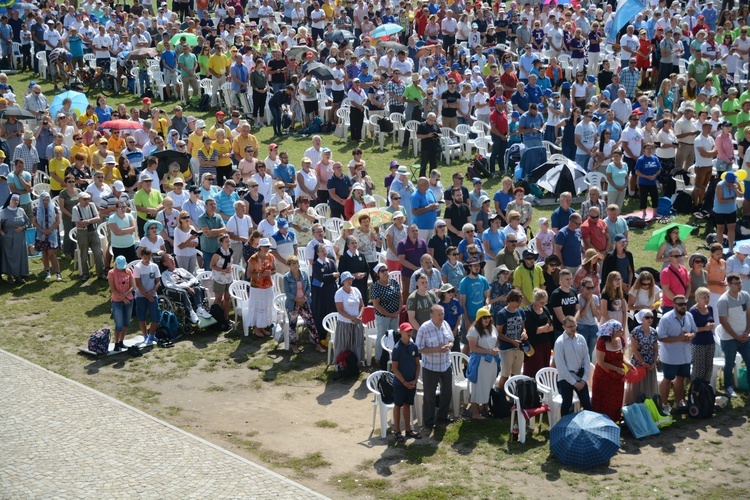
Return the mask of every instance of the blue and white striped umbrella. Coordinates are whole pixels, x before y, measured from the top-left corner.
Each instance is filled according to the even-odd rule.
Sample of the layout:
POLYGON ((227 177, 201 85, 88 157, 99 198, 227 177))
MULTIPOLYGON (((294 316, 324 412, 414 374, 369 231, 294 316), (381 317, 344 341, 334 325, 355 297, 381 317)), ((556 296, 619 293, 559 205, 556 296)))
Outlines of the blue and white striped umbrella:
POLYGON ((584 469, 601 465, 607 464, 618 451, 620 444, 620 429, 608 416, 590 411, 584 411, 566 415, 552 428, 550 435, 550 449, 562 463, 584 469))

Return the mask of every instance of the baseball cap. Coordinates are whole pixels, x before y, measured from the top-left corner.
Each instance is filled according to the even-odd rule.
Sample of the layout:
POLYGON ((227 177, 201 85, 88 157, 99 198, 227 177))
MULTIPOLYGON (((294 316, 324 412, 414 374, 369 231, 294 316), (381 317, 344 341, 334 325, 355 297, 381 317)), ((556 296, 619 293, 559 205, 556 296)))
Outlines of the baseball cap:
POLYGON ((118 191, 124 191, 125 188, 123 182, 119 180, 115 180, 113 184, 113 188, 118 191))
POLYGON ((120 270, 124 270, 125 269, 127 265, 127 261, 125 257, 121 255, 117 256, 115 260, 115 264, 116 268, 120 270))
POLYGON ((149 97, 145 97, 142 99, 142 103, 147 104, 151 104, 152 101, 151 100, 149 97))
POLYGON ((404 322, 399 325, 399 331, 406 332, 411 332, 415 329, 413 327, 410 323, 406 322, 404 322))

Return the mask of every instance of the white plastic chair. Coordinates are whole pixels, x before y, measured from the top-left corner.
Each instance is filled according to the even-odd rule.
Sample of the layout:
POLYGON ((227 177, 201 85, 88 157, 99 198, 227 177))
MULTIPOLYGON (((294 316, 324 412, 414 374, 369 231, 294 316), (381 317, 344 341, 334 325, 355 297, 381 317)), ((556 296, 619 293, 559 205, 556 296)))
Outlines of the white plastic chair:
POLYGON ((308 262, 305 256, 305 248, 304 246, 302 247, 298 247, 297 254, 297 255, 299 262, 300 269, 309 272, 309 267, 308 262))
POLYGON ((390 376, 388 372, 379 370, 368 376, 366 384, 369 391, 374 394, 373 409, 373 433, 375 430, 376 419, 378 411, 380 415, 381 438, 387 437, 388 417, 388 411, 392 410, 394 406, 393 404, 387 404, 383 403, 378 386, 378 382, 382 376, 390 376))
POLYGON ((43 81, 47 79, 47 71, 48 65, 47 56, 45 51, 40 51, 35 54, 36 59, 37 57, 38 63, 39 73, 43 81))
POLYGON ((346 142, 348 135, 348 130, 350 126, 350 108, 341 106, 336 112, 336 115, 338 119, 338 123, 337 127, 342 127, 343 132, 341 138, 346 142))
POLYGON ((205 78, 200 80, 199 84, 201 89, 203 90, 205 94, 211 96, 213 91, 212 86, 212 80, 209 78, 205 78))
POLYGON ((234 281, 229 288, 229 293, 233 304, 235 325, 238 325, 238 318, 243 318, 243 330, 244 336, 249 336, 249 328, 244 319, 243 313, 245 309, 248 299, 248 282, 242 281, 234 281))
POLYGON ((469 135, 472 131, 470 126, 465 124, 459 124, 456 128, 456 134, 459 140, 459 143, 463 146, 464 150, 465 160, 470 160, 472 151, 475 146, 475 139, 470 139, 469 135))
POLYGON ((196 276, 196 278, 207 291, 209 305, 213 304, 215 300, 215 296, 213 291, 212 280, 212 271, 200 271, 196 276))
POLYGON ((474 140, 474 144, 477 150, 477 154, 485 157, 489 157, 492 151, 492 144, 491 140, 486 137, 478 137, 474 140))
POLYGON ((417 157, 419 152, 420 146, 420 139, 417 138, 417 129, 420 123, 415 120, 410 120, 405 123, 405 129, 409 134, 412 145, 414 157, 417 157))
POLYGON ((387 363, 387 370, 392 372, 392 360, 390 359, 390 355, 392 352, 394 345, 393 340, 387 335, 383 335, 380 341, 382 349, 389 354, 389 359, 387 363))
POLYGON ((444 135, 440 137, 440 142, 445 160, 447 164, 450 164, 453 157, 458 158, 461 156, 462 151, 462 147, 460 143, 456 142, 451 138, 447 137, 444 135))
POLYGON ((515 424, 518 423, 519 443, 525 443, 527 426, 527 420, 529 420, 529 424, 532 431, 536 426, 536 418, 540 416, 540 427, 543 414, 549 413, 550 409, 544 402, 540 408, 526 410, 522 410, 520 406, 520 401, 515 392, 516 382, 520 380, 532 379, 524 375, 516 375, 508 379, 504 386, 505 393, 513 400, 513 406, 511 414, 511 420, 510 424, 512 433, 515 424))
POLYGON ((475 121, 471 127, 474 132, 480 137, 490 137, 491 129, 490 125, 484 122, 480 121, 475 121))
POLYGON ((589 172, 584 176, 584 181, 589 187, 594 186, 599 188, 602 193, 606 193, 606 191, 602 190, 602 182, 606 182, 606 177, 604 173, 598 172, 589 172))
POLYGON ((371 115, 368 120, 372 131, 372 135, 373 145, 374 146, 377 137, 380 146, 380 150, 383 151, 384 149, 385 137, 389 133, 382 132, 378 123, 380 116, 376 115, 371 115))
POLYGON ((137 66, 132 68, 131 67, 130 74, 134 79, 134 89, 137 95, 141 95, 142 91, 141 84, 139 76, 140 72, 140 70, 137 66))
POLYGON ((43 192, 45 192, 49 193, 50 191, 50 184, 46 183, 36 183, 32 188, 32 195, 37 198, 39 198, 43 192))
MULTIPOLYGON (((546 367, 539 370, 535 376, 538 388, 544 395, 543 401, 550 407, 549 420, 550 428, 554 427, 561 417, 562 396, 559 394, 557 384, 558 372, 556 368, 550 367, 546 367)), ((572 402, 578 412, 580 408, 580 400, 574 391, 572 402)))
MULTIPOLYGON (((73 227, 70 232, 69 236, 71 240, 75 243, 74 258, 74 269, 78 270, 82 269, 82 257, 78 246, 77 235, 77 228, 73 227)), ((86 258, 89 259, 89 267, 91 267, 91 259, 93 255, 91 250, 89 248, 88 253, 86 258)), ((135 264, 139 261, 134 261, 135 264)))
POLYGON ((400 113, 391 113, 389 118, 393 125, 392 135, 393 141, 394 146, 398 147, 402 144, 404 139, 404 135, 406 131, 404 127, 404 115, 400 113))
MULTIPOLYGON (((221 85, 221 96, 225 102, 225 107, 228 109, 232 109, 237 107, 234 104, 234 99, 232 98, 231 83, 227 82, 221 85)), ((267 112, 266 114, 264 110, 264 116, 267 116, 267 112)))
POLYGON ((326 220, 324 224, 325 229, 329 234, 330 241, 334 241, 334 235, 341 235, 341 228, 345 221, 337 217, 333 217, 326 220))
POLYGON ((367 312, 368 308, 372 309, 373 320, 363 324, 364 328, 365 354, 365 359, 367 366, 371 366, 374 353, 374 349, 377 338, 377 330, 375 316, 375 312, 373 306, 365 306, 365 312, 367 312))
POLYGON ((290 325, 290 320, 287 313, 286 306, 286 295, 282 293, 275 296, 273 302, 273 306, 276 313, 277 320, 276 321, 276 326, 281 327, 283 335, 285 350, 290 350, 290 329, 292 328, 296 329, 298 325, 290 325))
POLYGON ((372 195, 376 203, 376 207, 379 208, 385 208, 388 206, 387 201, 383 196, 376 194, 372 195))
POLYGON ((163 102, 165 95, 165 91, 166 83, 165 85, 164 75, 162 71, 152 71, 151 76, 153 80, 153 83, 159 93, 161 99, 163 102))
POLYGON ((330 206, 325 203, 320 203, 315 206, 315 212, 318 217, 320 223, 322 224, 331 217, 331 213, 330 206))
POLYGON ((327 333, 328 344, 327 353, 327 365, 332 365, 332 358, 333 348, 335 341, 335 333, 338 320, 338 313, 330 313, 324 317, 322 324, 324 329, 327 333))
POLYGON ((397 270, 393 271, 388 272, 389 278, 389 279, 393 279, 397 281, 397 283, 401 284, 401 271, 397 270))
POLYGON ((232 276, 234 281, 240 281, 244 279, 245 273, 245 269, 241 266, 233 263, 232 268, 232 276))
POLYGON ((276 272, 272 277, 273 287, 275 294, 283 294, 284 292, 283 278, 283 274, 276 272))
POLYGON ((12 56, 11 60, 13 68, 18 68, 22 64, 23 56, 21 52, 21 44, 17 42, 12 42, 12 56))
POLYGON ((34 177, 33 182, 34 184, 45 183, 49 185, 50 178, 49 177, 45 172, 40 169, 38 169, 34 177))
POLYGON ((95 69, 96 67, 96 55, 92 53, 90 54, 84 54, 83 59, 85 64, 87 64, 91 69, 95 69))
POLYGON ((468 364, 469 360, 468 356, 460 352, 450 352, 450 358, 452 369, 453 382, 452 383, 452 400, 454 417, 458 417, 460 415, 461 399, 461 395, 464 394, 464 401, 468 404, 469 396, 468 379, 464 376, 463 367, 464 362, 468 364))

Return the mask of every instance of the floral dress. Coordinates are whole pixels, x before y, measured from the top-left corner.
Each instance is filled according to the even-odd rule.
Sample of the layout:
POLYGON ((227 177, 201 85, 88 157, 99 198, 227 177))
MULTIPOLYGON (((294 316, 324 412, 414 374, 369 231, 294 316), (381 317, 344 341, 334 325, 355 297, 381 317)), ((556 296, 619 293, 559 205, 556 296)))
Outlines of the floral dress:
MULTIPOLYGON (((640 401, 640 396, 642 395, 649 398, 658 392, 658 384, 656 376, 656 370, 646 370, 646 375, 641 381, 634 384, 628 383, 625 389, 624 405, 632 404, 640 401)), ((659 338, 656 329, 651 327, 649 333, 645 332, 641 324, 634 328, 630 334, 631 338, 638 342, 638 351, 646 364, 653 365, 656 361, 656 351, 654 347, 659 338)), ((635 355, 631 355, 631 364, 637 367, 642 365, 637 359, 635 355)))

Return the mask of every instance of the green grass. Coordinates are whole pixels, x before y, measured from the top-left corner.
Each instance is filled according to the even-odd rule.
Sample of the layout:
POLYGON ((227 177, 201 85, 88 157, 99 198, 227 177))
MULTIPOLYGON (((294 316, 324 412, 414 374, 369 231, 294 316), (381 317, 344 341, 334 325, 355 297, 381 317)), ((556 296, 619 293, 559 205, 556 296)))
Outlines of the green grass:
POLYGON ((325 428, 332 429, 338 427, 338 423, 328 420, 323 419, 325 420, 320 420, 316 422, 315 421, 315 426, 321 428, 325 428))

